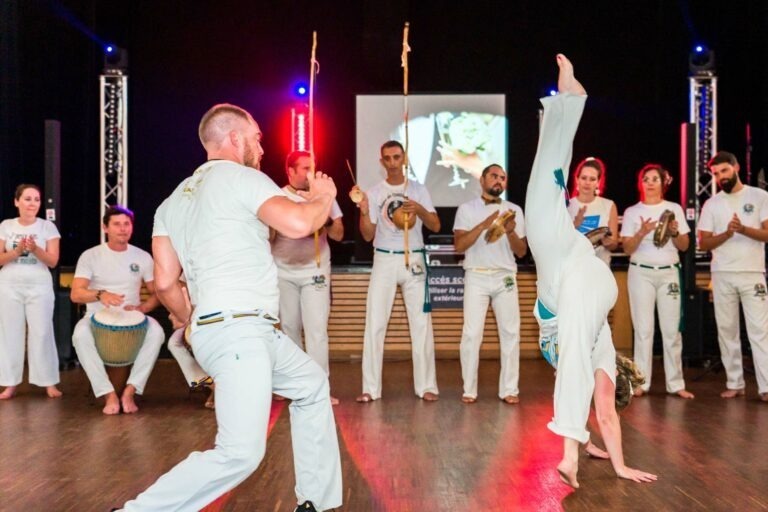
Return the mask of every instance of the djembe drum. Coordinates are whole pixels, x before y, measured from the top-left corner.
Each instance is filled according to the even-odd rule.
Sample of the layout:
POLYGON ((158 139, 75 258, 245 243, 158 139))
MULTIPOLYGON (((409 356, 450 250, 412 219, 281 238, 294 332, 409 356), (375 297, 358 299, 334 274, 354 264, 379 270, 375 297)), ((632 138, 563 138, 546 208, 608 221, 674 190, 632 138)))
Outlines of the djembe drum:
POLYGON ((148 320, 142 312, 136 310, 128 311, 116 308, 105 308, 91 316, 91 329, 94 336, 97 352, 106 366, 117 367, 124 367, 133 364, 142 345, 148 328, 148 320))

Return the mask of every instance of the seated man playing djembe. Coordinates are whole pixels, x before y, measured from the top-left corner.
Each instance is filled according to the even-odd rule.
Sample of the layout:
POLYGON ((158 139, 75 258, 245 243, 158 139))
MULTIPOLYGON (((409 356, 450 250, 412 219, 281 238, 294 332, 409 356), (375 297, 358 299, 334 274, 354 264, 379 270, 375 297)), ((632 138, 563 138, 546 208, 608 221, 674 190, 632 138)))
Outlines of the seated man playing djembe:
POLYGON ((138 411, 134 398, 135 393, 142 394, 164 340, 164 331, 155 319, 143 316, 159 304, 154 292, 153 261, 149 253, 129 244, 133 228, 134 212, 119 206, 113 206, 106 209, 103 219, 103 229, 107 236, 107 242, 87 250, 79 257, 70 294, 72 302, 86 305, 86 314, 77 324, 73 333, 73 344, 80 362, 90 381, 96 397, 105 396, 104 414, 131 413, 138 411), (115 367, 127 366, 133 364, 126 385, 119 399, 104 365, 115 367), (151 294, 145 302, 141 302, 140 294, 143 283, 151 294))

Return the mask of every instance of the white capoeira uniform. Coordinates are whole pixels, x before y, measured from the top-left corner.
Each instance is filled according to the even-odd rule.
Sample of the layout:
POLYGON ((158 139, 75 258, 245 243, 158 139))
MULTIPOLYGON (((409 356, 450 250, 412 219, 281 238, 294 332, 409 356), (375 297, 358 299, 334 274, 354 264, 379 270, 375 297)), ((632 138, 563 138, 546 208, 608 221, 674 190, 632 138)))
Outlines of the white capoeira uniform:
MULTIPOLYGON (((579 211, 583 206, 587 207, 584 215, 582 224, 576 228, 580 233, 585 234, 596 228, 609 226, 610 214, 615 203, 611 200, 597 195, 592 202, 586 203, 582 203, 576 198, 571 198, 567 207, 568 212, 573 220, 577 216, 579 211)), ((610 265, 611 259, 611 251, 601 244, 594 248, 596 255, 608 265, 610 265)), ((618 234, 614 233, 612 235, 616 236, 618 234)))
POLYGON ((616 300, 618 292, 612 272, 595 254, 591 243, 575 229, 565 203, 565 190, 572 153, 572 145, 587 96, 562 94, 543 98, 544 114, 537 151, 527 191, 525 207, 527 240, 536 263, 538 298, 533 311, 540 325, 540 344, 546 357, 557 365, 554 399, 554 417, 547 427, 555 433, 584 443, 590 438, 586 428, 594 386, 594 376, 597 369, 602 369, 615 382, 615 354, 607 317, 616 300))
POLYGON ((183 374, 188 385, 193 386, 208 377, 206 373, 200 366, 194 356, 187 347, 184 342, 184 336, 185 328, 176 329, 169 339, 167 346, 172 355, 177 362, 183 374))
MULTIPOLYGON (((94 290, 103 290, 124 295, 124 306, 138 306, 141 302, 140 295, 142 284, 154 281, 152 255, 130 244, 125 251, 114 251, 104 243, 84 251, 78 260, 74 277, 90 280, 88 288, 94 290)), ((85 316, 75 325, 72 337, 74 347, 81 365, 90 380, 95 396, 100 397, 114 391, 114 387, 110 381, 103 362, 98 353, 91 327, 91 317, 106 307, 99 301, 87 303, 85 316)), ((148 328, 145 338, 131 369, 127 383, 135 387, 137 394, 143 394, 144 389, 165 339, 164 331, 156 320, 147 315, 148 328)))
MULTIPOLYGON (((500 344, 500 358, 501 368, 498 394, 499 398, 519 395, 520 319, 516 259, 506 235, 490 244, 486 241, 484 231, 474 244, 465 251, 463 265, 465 271, 463 311, 464 322, 460 347, 460 356, 464 386, 463 397, 477 398, 477 381, 479 358, 489 301, 495 311, 500 344)), ((504 212, 508 210, 514 211, 516 223, 515 232, 519 238, 525 238, 524 218, 522 208, 508 201, 503 201, 499 204, 487 204, 482 196, 459 206, 455 215, 454 230, 470 231, 495 211, 504 212)))
MULTIPOLYGON (((715 314, 722 361, 726 371, 728 389, 740 390, 745 388, 743 373, 738 306, 740 301, 744 312, 747 331, 752 353, 759 393, 768 393, 768 302, 766 298, 765 261, 765 244, 735 232, 732 237, 712 251, 711 269, 715 314)), ((768 219, 768 193, 758 188, 745 185, 743 189, 735 193, 719 192, 705 203, 701 212, 698 229, 718 235, 726 230, 735 212, 744 226, 760 229, 764 221, 768 219)))
MULTIPOLYGON (((326 230, 322 229, 318 236, 320 263, 316 261, 314 235, 299 239, 290 239, 277 232, 272 244, 272 253, 277 266, 280 297, 279 313, 283 332, 302 348, 302 329, 304 336, 304 350, 329 374, 329 347, 328 326, 331 304, 331 259, 326 230)), ((296 202, 305 202, 304 198, 293 192, 287 185, 282 190, 288 198, 296 202)), ((330 215, 332 221, 343 216, 338 203, 334 200, 330 215)))
MULTIPOLYGON (((28 348, 29 383, 43 387, 59 384, 59 363, 53 328, 54 294, 51 274, 47 266, 29 252, 3 266, 0 270, 0 326, 0 386, 16 386, 22 382, 26 344, 28 348)), ((7 251, 13 251, 23 237, 32 237, 38 246, 44 249, 48 241, 60 238, 58 230, 52 222, 38 218, 29 226, 22 226, 17 219, 9 219, 0 223, 0 241, 7 251)))
POLYGON ((403 185, 392 186, 383 180, 368 191, 370 221, 376 225, 374 243, 374 255, 366 306, 366 323, 364 339, 362 368, 363 378, 363 393, 369 394, 374 401, 382 396, 382 369, 385 337, 397 288, 400 286, 407 313, 411 340, 415 394, 420 397, 429 392, 438 394, 435 365, 434 338, 428 298, 426 258, 422 235, 422 221, 417 216, 414 227, 409 231, 409 268, 404 267, 404 231, 396 227, 392 220, 392 212, 405 202, 405 197, 419 203, 429 212, 436 212, 426 187, 416 182, 409 181, 404 195, 403 185))
POLYGON ((184 271, 192 303, 196 305, 192 321, 191 345, 200 364, 216 383, 216 414, 218 430, 214 449, 191 454, 135 499, 125 504, 125 511, 199 510, 246 479, 258 466, 264 455, 273 392, 292 400, 290 410, 297 498, 301 501, 311 500, 319 511, 337 507, 343 503, 340 458, 327 376, 321 367, 275 326, 279 304, 277 270, 271 255, 268 227, 255 216, 264 201, 284 194, 264 173, 229 161, 216 160, 204 164, 166 199, 156 213, 153 236, 169 236, 184 271))
MULTIPOLYGON (((676 393, 685 389, 682 364, 682 342, 681 327, 682 287, 679 254, 671 239, 660 249, 653 244, 654 231, 645 236, 631 256, 627 282, 631 315, 634 331, 634 361, 646 379, 641 389, 647 393, 651 386, 654 328, 655 324, 654 309, 657 309, 663 344, 663 354, 666 388, 667 393, 676 393)), ((680 204, 664 200, 660 204, 649 205, 640 202, 624 210, 621 237, 633 237, 642 226, 642 219, 658 220, 665 210, 671 210, 678 223, 678 231, 681 236, 691 232, 680 204)))

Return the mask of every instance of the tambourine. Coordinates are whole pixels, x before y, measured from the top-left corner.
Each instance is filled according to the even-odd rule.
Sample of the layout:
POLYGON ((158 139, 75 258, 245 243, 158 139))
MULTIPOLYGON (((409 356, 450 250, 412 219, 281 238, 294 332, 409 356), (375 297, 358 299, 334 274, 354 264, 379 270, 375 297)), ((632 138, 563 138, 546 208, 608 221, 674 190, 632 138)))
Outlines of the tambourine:
POLYGON ((654 233, 653 240, 654 245, 658 248, 660 248, 667 244, 667 243, 672 236, 669 226, 670 222, 675 219, 673 211, 666 209, 661 215, 659 219, 654 233))
POLYGON ((485 239, 488 244, 493 243, 506 234, 505 224, 507 220, 515 218, 516 213, 512 210, 507 210, 499 215, 493 222, 491 226, 485 233, 485 239))
POLYGON ((601 245, 602 241, 605 237, 611 236, 611 231, 607 226, 595 228, 585 233, 585 235, 590 242, 595 247, 601 245))
POLYGON ((416 222, 416 214, 408 214, 404 212, 402 206, 395 209, 392 213, 392 220, 395 225, 398 229, 405 230, 406 224, 406 217, 407 219, 407 229, 409 230, 413 228, 416 222))

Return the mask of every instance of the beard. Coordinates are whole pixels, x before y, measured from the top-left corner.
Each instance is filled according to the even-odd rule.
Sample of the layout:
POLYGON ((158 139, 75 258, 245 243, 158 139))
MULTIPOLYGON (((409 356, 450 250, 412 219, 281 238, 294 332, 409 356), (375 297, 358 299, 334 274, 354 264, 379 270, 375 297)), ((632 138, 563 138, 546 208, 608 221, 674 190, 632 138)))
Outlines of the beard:
POLYGON ((503 192, 503 188, 499 186, 494 186, 486 191, 487 194, 494 197, 499 197, 503 192))
POLYGON ((723 191, 729 195, 737 183, 738 179, 735 174, 730 178, 721 180, 718 184, 723 191))
POLYGON ((245 144, 244 151, 243 162, 245 166, 250 167, 254 169, 260 169, 260 157, 257 157, 255 151, 250 143, 246 142, 245 144))

